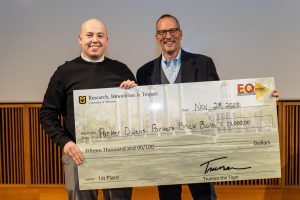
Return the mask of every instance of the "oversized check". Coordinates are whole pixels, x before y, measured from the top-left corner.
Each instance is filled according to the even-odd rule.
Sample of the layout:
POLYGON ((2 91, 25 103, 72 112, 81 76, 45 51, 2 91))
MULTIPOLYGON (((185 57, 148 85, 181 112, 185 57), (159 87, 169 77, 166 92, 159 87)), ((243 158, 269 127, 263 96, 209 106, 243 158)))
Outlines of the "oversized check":
POLYGON ((76 139, 84 157, 84 162, 79 167, 79 177, 80 189, 113 188, 158 185, 228 181, 272 178, 281 177, 276 101, 272 94, 275 87, 273 78, 260 78, 256 79, 248 79, 159 85, 141 86, 132 88, 127 90, 119 88, 80 90, 74 91, 74 100, 76 135, 76 139))

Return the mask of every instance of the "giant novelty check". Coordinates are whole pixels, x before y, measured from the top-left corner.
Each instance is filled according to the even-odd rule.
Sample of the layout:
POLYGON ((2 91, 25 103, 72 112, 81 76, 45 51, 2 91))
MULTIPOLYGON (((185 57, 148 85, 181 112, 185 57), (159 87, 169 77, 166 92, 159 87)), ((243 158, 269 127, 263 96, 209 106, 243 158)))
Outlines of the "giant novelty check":
POLYGON ((272 95, 274 88, 274 78, 259 78, 257 79, 248 79, 190 83, 142 86, 132 88, 127 90, 119 88, 80 90, 74 91, 75 124, 76 128, 76 139, 84 157, 84 162, 79 167, 79 179, 80 189, 116 188, 125 187, 211 182, 274 178, 281 176, 280 168, 279 140, 276 107, 276 100, 272 95))

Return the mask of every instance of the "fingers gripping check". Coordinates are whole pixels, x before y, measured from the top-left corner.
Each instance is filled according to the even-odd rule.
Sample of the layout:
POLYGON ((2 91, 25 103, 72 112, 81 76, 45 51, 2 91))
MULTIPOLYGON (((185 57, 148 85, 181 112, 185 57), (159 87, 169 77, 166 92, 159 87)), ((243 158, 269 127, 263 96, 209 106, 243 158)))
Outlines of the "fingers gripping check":
POLYGON ((78 165, 80 165, 83 160, 83 157, 81 153, 79 148, 78 147, 74 142, 71 141, 67 143, 66 144, 63 149, 63 151, 64 153, 69 155, 75 162, 78 165))
POLYGON ((128 89, 132 87, 138 86, 137 85, 134 81, 128 80, 127 81, 123 81, 120 85, 121 88, 128 89))

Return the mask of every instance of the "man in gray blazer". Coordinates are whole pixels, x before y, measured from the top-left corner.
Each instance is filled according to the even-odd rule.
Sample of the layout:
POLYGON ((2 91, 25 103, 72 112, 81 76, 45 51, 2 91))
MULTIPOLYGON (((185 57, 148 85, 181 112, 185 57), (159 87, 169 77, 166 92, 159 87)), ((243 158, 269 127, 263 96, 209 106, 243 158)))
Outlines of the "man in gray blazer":
MULTIPOLYGON (((158 84, 181 83, 189 82, 212 81, 219 80, 217 72, 212 59, 206 56, 187 52, 181 49, 182 30, 180 28, 178 20, 172 15, 167 14, 161 16, 156 23, 156 41, 161 47, 162 51, 162 55, 139 68, 137 72, 137 83, 140 85, 153 85, 158 84)), ((216 200, 216 195, 213 183, 195 183, 193 184, 188 184, 190 190, 194 200, 216 200)), ((181 185, 167 185, 165 186, 158 186, 160 200, 181 200, 181 185)))

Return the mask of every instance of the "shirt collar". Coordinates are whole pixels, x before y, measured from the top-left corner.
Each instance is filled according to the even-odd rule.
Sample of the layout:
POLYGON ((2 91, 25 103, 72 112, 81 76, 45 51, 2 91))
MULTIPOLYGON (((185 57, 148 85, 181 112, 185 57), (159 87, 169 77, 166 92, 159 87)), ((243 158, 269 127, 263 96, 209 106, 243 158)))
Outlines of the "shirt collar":
MULTIPOLYGON (((180 66, 181 62, 181 49, 180 49, 177 55, 174 59, 171 59, 172 62, 174 60, 176 64, 179 64, 180 66)), ((167 63, 171 62, 167 60, 166 59, 163 54, 162 52, 162 63, 166 64, 167 66, 167 63)))
POLYGON ((89 62, 95 63, 102 62, 103 62, 104 58, 104 53, 99 59, 95 60, 92 60, 84 55, 82 51, 81 56, 81 58, 86 61, 89 62))

